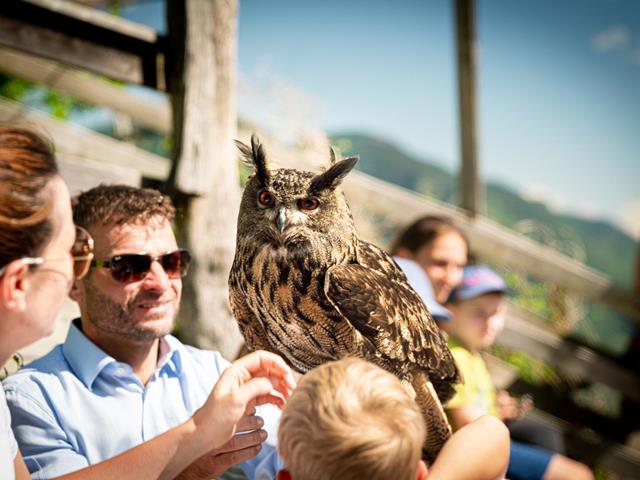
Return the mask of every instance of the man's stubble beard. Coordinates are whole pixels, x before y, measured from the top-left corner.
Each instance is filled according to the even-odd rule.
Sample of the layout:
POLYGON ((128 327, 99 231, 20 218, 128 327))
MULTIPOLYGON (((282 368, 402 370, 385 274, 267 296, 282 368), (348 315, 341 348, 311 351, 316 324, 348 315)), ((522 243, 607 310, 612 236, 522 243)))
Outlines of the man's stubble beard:
POLYGON ((140 294, 133 298, 124 306, 115 302, 100 292, 90 282, 85 281, 85 290, 87 309, 87 320, 98 330, 106 333, 119 335, 133 341, 144 342, 152 341, 162 337, 171 332, 177 316, 177 308, 174 312, 170 327, 164 332, 149 330, 133 320, 133 314, 136 307, 134 305, 139 304, 141 300, 155 301, 163 296, 151 293, 140 294))

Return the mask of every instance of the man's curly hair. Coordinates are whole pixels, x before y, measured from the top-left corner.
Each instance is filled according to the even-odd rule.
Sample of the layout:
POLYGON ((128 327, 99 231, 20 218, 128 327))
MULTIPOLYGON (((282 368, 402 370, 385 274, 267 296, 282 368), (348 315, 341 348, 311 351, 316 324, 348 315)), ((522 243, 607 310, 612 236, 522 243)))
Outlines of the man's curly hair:
POLYGON ((75 224, 87 228, 96 225, 104 225, 114 223, 118 225, 129 224, 143 224, 153 218, 159 218, 172 222, 175 216, 175 209, 170 199, 154 189, 133 187, 124 185, 99 185, 75 197, 73 201, 73 215, 75 224))

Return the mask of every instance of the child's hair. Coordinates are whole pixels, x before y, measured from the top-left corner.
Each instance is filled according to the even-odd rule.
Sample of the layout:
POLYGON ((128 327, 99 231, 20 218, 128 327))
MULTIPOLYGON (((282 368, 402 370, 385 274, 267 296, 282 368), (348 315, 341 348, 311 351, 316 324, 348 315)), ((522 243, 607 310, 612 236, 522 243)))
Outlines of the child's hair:
POLYGON ((412 480, 416 478, 426 431, 422 415, 416 403, 405 390, 400 381, 390 373, 366 361, 354 358, 346 358, 319 366, 305 375, 287 402, 280 423, 278 438, 280 452, 286 467, 294 480, 318 480, 329 479, 352 480, 412 480))

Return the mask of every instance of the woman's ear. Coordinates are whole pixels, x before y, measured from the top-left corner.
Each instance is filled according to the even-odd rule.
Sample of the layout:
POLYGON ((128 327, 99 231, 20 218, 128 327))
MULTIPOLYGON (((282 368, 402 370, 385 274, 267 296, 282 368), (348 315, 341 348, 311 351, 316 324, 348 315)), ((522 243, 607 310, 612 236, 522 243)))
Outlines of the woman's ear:
POLYGON ((0 304, 7 310, 17 313, 23 312, 27 307, 26 295, 31 285, 28 274, 29 266, 19 260, 14 260, 5 266, 4 271, 0 277, 0 304))
POLYGON ((424 461, 420 459, 419 464, 419 466, 416 480, 426 480, 427 478, 428 470, 426 465, 424 461))

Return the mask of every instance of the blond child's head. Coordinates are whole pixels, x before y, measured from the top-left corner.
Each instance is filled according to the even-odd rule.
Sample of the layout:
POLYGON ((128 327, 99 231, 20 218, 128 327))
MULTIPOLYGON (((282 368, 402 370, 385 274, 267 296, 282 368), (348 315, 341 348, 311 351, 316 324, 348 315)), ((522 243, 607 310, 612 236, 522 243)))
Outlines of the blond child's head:
POLYGON ((317 367, 304 376, 288 401, 281 419, 278 436, 280 454, 292 480, 387 480, 414 480, 427 472, 421 460, 421 449, 426 433, 421 411, 395 376, 368 362, 353 358, 347 358, 317 367))
POLYGON ((471 350, 476 350, 490 346, 504 327, 505 318, 507 286, 502 278, 487 266, 471 266, 464 269, 462 282, 452 291, 446 306, 452 312, 452 319, 447 326, 447 332, 466 347, 471 350))

